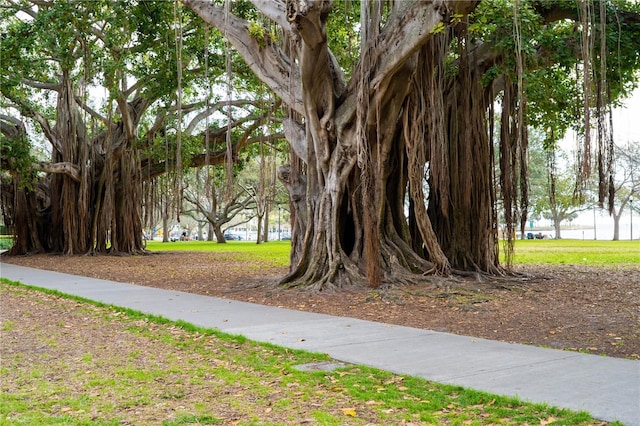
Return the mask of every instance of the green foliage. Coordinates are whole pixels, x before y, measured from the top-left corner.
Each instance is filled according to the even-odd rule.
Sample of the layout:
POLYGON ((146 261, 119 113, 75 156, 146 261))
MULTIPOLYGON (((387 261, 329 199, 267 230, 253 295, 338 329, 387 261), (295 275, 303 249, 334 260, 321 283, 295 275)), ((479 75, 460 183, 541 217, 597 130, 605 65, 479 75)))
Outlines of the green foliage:
MULTIPOLYGON (((59 84, 63 69, 70 73, 76 95, 105 117, 117 124, 121 119, 114 100, 123 97, 123 90, 135 83, 138 87, 134 95, 146 101, 138 129, 139 139, 133 142, 134 147, 156 164, 168 159, 171 167, 175 164, 177 116, 175 107, 178 89, 178 61, 176 37, 181 32, 182 82, 183 105, 192 104, 204 108, 205 87, 218 85, 220 76, 225 73, 225 54, 232 54, 232 82, 235 87, 246 87, 246 98, 255 98, 251 91, 264 90, 234 50, 228 48, 220 32, 211 28, 207 30, 201 19, 179 3, 148 0, 129 2, 103 0, 91 1, 43 3, 36 8, 27 2, 15 2, 0 11, 4 17, 0 47, 3 69, 0 75, 0 87, 3 101, 14 104, 24 118, 41 117, 49 121, 51 127, 55 126, 58 112, 56 106, 58 93, 52 88, 59 84), (17 19, 21 7, 33 15, 33 19, 17 19), (106 98, 103 105, 94 105, 96 92, 106 98), (165 120, 160 130, 154 126, 158 119, 165 120), (51 89, 37 87, 51 85, 51 89)), ((203 154, 202 138, 197 136, 201 126, 190 135, 183 134, 181 138, 182 165, 190 167, 192 157, 203 154)), ((17 150, 28 147, 2 140, 3 155, 10 152, 17 169, 28 170, 27 164, 34 160, 25 156, 17 157, 17 150)), ((260 18, 251 4, 245 1, 233 3, 233 12, 258 23, 260 18)), ((83 114, 84 125, 91 136, 108 128, 102 120, 96 120, 97 126, 91 123, 87 114, 83 114)), ((261 108, 252 106, 244 109, 233 108, 233 118, 251 115, 260 116, 261 108)), ((248 120, 246 125, 232 129, 232 140, 238 140, 252 121, 248 120)), ((37 139, 44 139, 40 121, 34 120, 37 139)), ((210 123, 213 129, 227 124, 219 116, 210 123)), ((263 39, 276 40, 274 30, 260 34, 263 39)), ((225 149, 221 146, 211 145, 212 150, 225 149)), ((185 112, 182 125, 184 131, 187 116, 185 112)), ((252 136, 258 135, 261 129, 257 129, 252 136)), ((133 101, 133 95, 129 95, 127 101, 133 101)), ((211 105, 220 99, 213 97, 211 105)))
POLYGON ((529 206, 533 207, 534 212, 530 207, 530 213, 537 217, 542 214, 543 204, 548 202, 548 181, 547 158, 546 150, 550 148, 545 145, 545 140, 546 134, 530 127, 529 132, 529 149, 528 153, 529 161, 529 206))
MULTIPOLYGON (((611 2, 606 2, 606 46, 607 64, 606 79, 610 93, 610 101, 614 103, 630 94, 638 83, 638 71, 640 67, 640 35, 640 21, 626 18, 632 13, 640 14, 640 2, 632 0, 616 0, 611 2), (624 18, 621 22, 620 16, 624 18)), ((596 7, 596 15, 594 19, 599 20, 599 11, 596 7)), ((596 67, 595 72, 599 74, 599 68, 596 67)))
POLYGON ((440 22, 432 28, 430 32, 432 34, 443 34, 445 30, 445 26, 443 22, 440 22))
POLYGON ((358 62, 360 50, 359 42, 360 43, 358 30, 359 26, 359 4, 350 0, 336 0, 327 23, 328 44, 345 74, 348 78, 356 68, 358 62))
POLYGON ((269 34, 265 28, 259 24, 255 22, 249 22, 249 34, 252 38, 256 40, 260 48, 265 48, 271 41, 275 36, 273 33, 269 34))
POLYGON ((4 235, 0 235, 0 250, 9 250, 13 245, 13 238, 9 236, 4 235))
POLYGON ((31 153, 32 149, 30 140, 26 133, 22 133, 16 138, 10 138, 0 133, 0 152, 2 155, 2 160, 0 163, 2 167, 0 171, 6 171, 16 178, 19 184, 24 187, 31 187, 37 178, 32 166, 35 161, 35 157, 31 153))
POLYGON ((550 67, 534 71, 528 74, 527 81, 527 95, 530 107, 528 117, 530 124, 535 127, 545 131, 548 135, 546 148, 553 148, 557 142, 562 139, 569 128, 578 126, 581 118, 581 97, 578 87, 578 83, 569 71, 556 65, 550 67))
MULTIPOLYGON (((470 16, 468 29, 473 41, 486 45, 491 45, 494 51, 502 53, 502 59, 486 71, 482 79, 484 85, 488 85, 501 76, 507 76, 512 81, 516 81, 516 34, 521 41, 525 72, 524 78, 527 103, 527 117, 529 124, 553 135, 553 140, 560 140, 569 128, 580 129, 583 121, 582 83, 576 73, 581 60, 581 26, 577 25, 579 5, 576 0, 558 0, 543 2, 528 0, 514 2, 510 0, 483 0, 470 16), (543 21, 543 14, 554 9, 561 12, 569 18, 552 21, 543 21), (515 6, 519 6, 514 20, 515 6), (519 28, 516 32, 516 20, 519 28)), ((625 0, 606 1, 607 80, 611 103, 627 95, 637 82, 637 71, 640 67, 640 25, 636 19, 625 19, 627 13, 638 13, 639 3, 625 0)), ((592 12, 593 30, 597 45, 602 30, 599 25, 600 17, 599 7, 594 7, 592 12)), ((594 75, 598 77, 600 60, 599 49, 595 48, 592 67, 594 75)))

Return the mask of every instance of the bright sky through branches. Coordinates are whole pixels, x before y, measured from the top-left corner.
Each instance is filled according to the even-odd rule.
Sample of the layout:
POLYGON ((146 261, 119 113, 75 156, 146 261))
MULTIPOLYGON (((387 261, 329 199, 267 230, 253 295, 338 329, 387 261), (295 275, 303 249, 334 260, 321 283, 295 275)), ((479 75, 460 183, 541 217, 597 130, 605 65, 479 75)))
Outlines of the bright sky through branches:
POLYGON ((624 146, 630 141, 640 141, 640 88, 636 88, 631 97, 625 100, 622 107, 613 110, 613 126, 614 138, 617 143, 624 146))

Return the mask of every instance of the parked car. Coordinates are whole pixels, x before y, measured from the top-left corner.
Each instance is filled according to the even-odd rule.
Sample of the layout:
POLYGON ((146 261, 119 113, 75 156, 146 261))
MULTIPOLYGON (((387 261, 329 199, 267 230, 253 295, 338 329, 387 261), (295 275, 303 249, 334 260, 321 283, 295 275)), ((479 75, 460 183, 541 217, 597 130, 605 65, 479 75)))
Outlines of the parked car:
POLYGON ((226 240, 242 240, 242 237, 239 235, 228 232, 224 234, 225 241, 226 240))
POLYGON ((544 239, 545 237, 545 235, 544 235, 540 232, 536 234, 534 234, 531 232, 530 232, 526 234, 527 239, 544 239))

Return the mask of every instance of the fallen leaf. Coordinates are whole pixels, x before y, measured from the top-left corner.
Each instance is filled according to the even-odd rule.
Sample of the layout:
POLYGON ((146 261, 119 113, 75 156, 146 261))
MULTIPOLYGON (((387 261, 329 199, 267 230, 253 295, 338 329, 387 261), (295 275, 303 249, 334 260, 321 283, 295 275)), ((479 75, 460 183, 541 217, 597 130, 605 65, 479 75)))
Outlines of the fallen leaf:
POLYGON ((353 408, 341 408, 342 413, 347 416, 356 417, 357 415, 356 410, 353 408))

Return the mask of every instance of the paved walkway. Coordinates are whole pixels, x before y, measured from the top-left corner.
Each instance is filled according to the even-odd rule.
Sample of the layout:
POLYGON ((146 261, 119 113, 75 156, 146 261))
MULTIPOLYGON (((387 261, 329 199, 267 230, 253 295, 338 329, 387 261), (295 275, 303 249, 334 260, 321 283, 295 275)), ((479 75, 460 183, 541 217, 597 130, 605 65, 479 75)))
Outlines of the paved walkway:
POLYGON ((525 401, 548 403, 555 406, 586 411, 598 419, 609 421, 618 420, 629 426, 640 426, 640 362, 501 342, 360 320, 270 307, 254 304, 95 279, 0 263, 0 276, 29 285, 51 289, 105 303, 133 309, 175 320, 183 320, 199 326, 215 328, 228 333, 243 335, 253 340, 271 343, 287 347, 325 353, 340 361, 371 366, 401 374, 413 375, 437 382, 457 385, 502 395, 516 396, 525 401))

